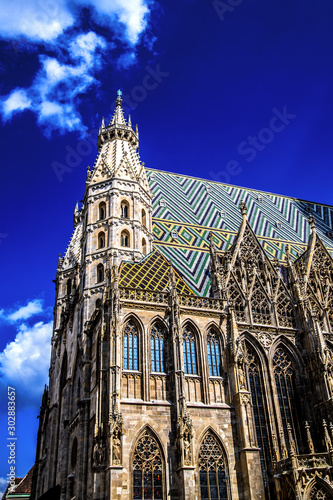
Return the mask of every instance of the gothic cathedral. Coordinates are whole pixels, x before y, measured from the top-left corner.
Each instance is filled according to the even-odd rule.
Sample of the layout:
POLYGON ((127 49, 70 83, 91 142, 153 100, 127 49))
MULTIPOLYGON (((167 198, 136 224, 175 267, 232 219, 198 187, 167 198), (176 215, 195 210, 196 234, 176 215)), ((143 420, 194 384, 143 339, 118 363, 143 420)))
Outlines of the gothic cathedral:
POLYGON ((107 126, 103 120, 98 137, 98 154, 93 170, 88 169, 83 205, 75 207, 73 232, 68 248, 58 262, 49 384, 42 398, 32 496, 34 500, 60 499, 65 500, 321 500, 333 497, 333 207, 278 195, 146 168, 138 155, 139 130, 132 128, 131 119, 125 120, 120 92, 112 119, 107 126))

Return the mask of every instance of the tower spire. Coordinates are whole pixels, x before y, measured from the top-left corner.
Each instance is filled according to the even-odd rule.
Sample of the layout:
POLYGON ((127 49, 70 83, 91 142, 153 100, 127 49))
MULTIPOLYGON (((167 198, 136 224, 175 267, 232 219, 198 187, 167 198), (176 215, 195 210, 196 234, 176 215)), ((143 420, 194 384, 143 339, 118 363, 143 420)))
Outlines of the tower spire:
POLYGON ((117 92, 116 106, 114 112, 113 116, 109 125, 123 126, 127 125, 123 114, 122 103, 122 91, 119 89, 117 92))
POLYGON ((106 126, 103 118, 101 126, 99 130, 98 141, 98 148, 100 149, 103 144, 115 138, 124 140, 130 142, 136 150, 139 146, 138 135, 138 130, 134 131, 132 127, 131 117, 128 118, 128 122, 126 122, 122 106, 122 91, 119 89, 117 92, 117 96, 115 108, 111 119, 108 125, 106 126))

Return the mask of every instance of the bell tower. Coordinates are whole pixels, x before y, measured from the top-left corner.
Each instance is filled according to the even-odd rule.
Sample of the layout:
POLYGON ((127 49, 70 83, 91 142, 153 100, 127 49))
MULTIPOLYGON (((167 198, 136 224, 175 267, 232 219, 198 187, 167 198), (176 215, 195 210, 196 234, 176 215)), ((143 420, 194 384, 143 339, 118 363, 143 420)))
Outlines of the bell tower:
POLYGON ((125 120, 122 107, 121 91, 119 89, 115 109, 110 123, 106 126, 103 118, 98 137, 98 154, 92 171, 88 168, 84 200, 82 212, 83 224, 83 260, 86 264, 86 286, 90 287, 97 283, 104 281, 104 270, 108 260, 117 265, 123 260, 132 261, 138 261, 152 251, 152 196, 149 186, 144 165, 140 160, 138 152, 139 142, 138 126, 133 130, 130 116, 125 120))

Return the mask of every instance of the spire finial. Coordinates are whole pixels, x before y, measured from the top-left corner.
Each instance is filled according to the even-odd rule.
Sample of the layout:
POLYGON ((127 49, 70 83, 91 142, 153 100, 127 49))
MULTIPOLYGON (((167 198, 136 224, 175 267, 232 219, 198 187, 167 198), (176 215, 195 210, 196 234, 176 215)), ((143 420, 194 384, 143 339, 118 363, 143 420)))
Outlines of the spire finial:
POLYGON ((310 227, 313 233, 314 231, 315 233, 316 227, 316 223, 315 219, 311 213, 308 218, 308 220, 310 227))
POLYGON ((117 92, 117 97, 116 102, 117 106, 121 106, 122 100, 122 92, 119 88, 117 92))
POLYGON ((310 454, 314 454, 315 452, 315 451, 311 435, 310 430, 310 426, 308 422, 308 421, 305 422, 305 426, 306 432, 308 445, 310 453, 310 454))
POLYGON ((243 199, 239 206, 241 213, 243 217, 246 217, 247 213, 247 208, 246 204, 243 199))

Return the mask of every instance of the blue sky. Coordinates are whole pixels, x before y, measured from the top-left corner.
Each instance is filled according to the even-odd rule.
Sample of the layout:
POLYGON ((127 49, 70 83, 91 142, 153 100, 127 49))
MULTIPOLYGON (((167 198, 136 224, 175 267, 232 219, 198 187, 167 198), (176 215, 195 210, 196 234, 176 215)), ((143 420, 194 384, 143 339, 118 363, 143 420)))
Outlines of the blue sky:
POLYGON ((17 475, 23 476, 33 464, 40 398, 47 379, 55 276, 58 254, 64 253, 72 231, 72 215, 76 201, 83 197, 86 168, 95 161, 97 131, 103 116, 110 120, 118 87, 123 90, 125 112, 131 112, 133 122, 139 124, 141 158, 147 166, 332 204, 333 60, 332 2, 324 0, 318 5, 309 0, 257 2, 253 0, 73 0, 11 0, 10 8, 3 2, 0 6, 0 129, 2 176, 0 234, 1 269, 0 324, 0 372, 1 408, 0 491, 4 490, 8 471, 6 443, 6 393, 8 384, 15 386, 17 395, 17 475))

